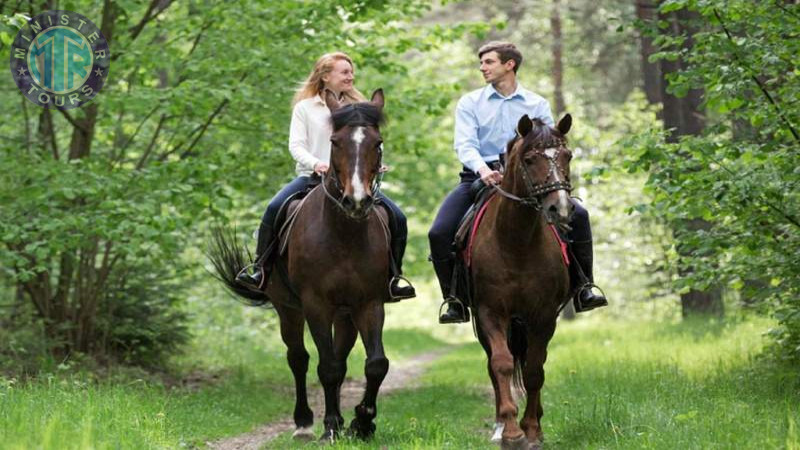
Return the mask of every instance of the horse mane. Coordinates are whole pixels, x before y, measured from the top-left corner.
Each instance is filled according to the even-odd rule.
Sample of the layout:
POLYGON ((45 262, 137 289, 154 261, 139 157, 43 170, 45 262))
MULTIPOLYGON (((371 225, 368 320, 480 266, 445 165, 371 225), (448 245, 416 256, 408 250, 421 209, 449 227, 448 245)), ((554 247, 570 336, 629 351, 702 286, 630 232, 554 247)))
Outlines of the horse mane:
MULTIPOLYGON (((519 148, 546 148, 552 146, 557 142, 566 142, 567 138, 560 133, 557 129, 549 126, 539 118, 532 118, 533 127, 529 133, 522 138, 522 142, 519 148)), ((517 134, 507 143, 506 154, 508 158, 512 157, 512 150, 520 140, 521 136, 517 134)))
POLYGON ((385 119, 381 108, 369 102, 361 102, 344 106, 338 109, 331 114, 331 119, 333 127, 333 131, 337 131, 347 125, 354 126, 379 126, 384 123, 385 119))

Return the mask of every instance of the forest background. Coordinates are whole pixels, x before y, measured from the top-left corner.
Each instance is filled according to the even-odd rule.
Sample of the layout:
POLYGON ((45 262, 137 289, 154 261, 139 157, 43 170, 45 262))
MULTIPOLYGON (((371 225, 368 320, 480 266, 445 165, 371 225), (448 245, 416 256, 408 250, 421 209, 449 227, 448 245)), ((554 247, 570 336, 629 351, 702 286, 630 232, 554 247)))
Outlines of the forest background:
POLYGON ((242 239, 254 246, 250 237, 271 194, 294 176, 287 140, 292 94, 322 52, 343 50, 356 60, 356 86, 365 93, 382 87, 386 94, 385 161, 391 168, 382 186, 409 216, 410 238, 406 259, 407 274, 422 287, 421 301, 433 317, 438 307, 428 255, 426 232, 442 199, 455 182, 459 165, 452 149, 453 109, 458 96, 482 86, 475 50, 490 39, 515 41, 525 57, 519 76, 521 84, 549 99, 555 115, 573 114, 574 186, 592 214, 597 280, 611 300, 602 317, 674 321, 693 316, 713 323, 743 314, 766 316, 770 345, 763 356, 795 365, 800 358, 800 197, 798 193, 800 100, 796 55, 800 53, 800 9, 795 1, 686 0, 648 1, 539 0, 482 2, 370 1, 103 1, 0 2, 0 47, 7 56, 12 39, 28 17, 49 8, 81 12, 101 27, 113 54, 108 84, 89 106, 67 111, 41 109, 22 97, 8 72, 0 81, 3 110, 0 131, 0 375, 33 376, 71 366, 105 367, 120 364, 161 370, 199 334, 213 333, 221 319, 262 330, 274 329, 274 316, 240 308, 213 283, 204 254, 211 225, 236 226, 242 239))

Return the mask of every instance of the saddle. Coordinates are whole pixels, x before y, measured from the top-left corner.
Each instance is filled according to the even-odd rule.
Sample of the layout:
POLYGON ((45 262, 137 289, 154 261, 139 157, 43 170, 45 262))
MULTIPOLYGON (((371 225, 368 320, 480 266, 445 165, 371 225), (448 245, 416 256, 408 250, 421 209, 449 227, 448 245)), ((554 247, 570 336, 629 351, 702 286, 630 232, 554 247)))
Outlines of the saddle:
POLYGON ((473 306, 473 290, 471 284, 470 270, 471 256, 471 244, 472 238, 479 224, 486 207, 495 194, 490 186, 484 184, 481 180, 477 179, 471 185, 470 192, 473 202, 459 223, 453 244, 455 256, 455 264, 450 285, 450 296, 462 300, 466 306, 473 306))

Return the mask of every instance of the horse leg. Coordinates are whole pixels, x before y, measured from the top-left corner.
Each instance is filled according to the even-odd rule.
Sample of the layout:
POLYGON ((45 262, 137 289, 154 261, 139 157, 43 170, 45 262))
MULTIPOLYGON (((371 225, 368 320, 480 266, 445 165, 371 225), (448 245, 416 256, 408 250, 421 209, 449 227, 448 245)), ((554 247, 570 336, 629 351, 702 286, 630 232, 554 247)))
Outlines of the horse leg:
POLYGON ((311 429, 313 422, 313 413, 308 404, 306 381, 306 377, 308 366, 309 356, 304 345, 303 333, 304 329, 304 320, 302 312, 292 309, 275 304, 275 308, 280 320, 280 331, 282 339, 287 347, 287 359, 295 381, 295 389, 296 399, 293 417, 296 427, 293 438, 306 440, 313 437, 311 429))
MULTIPOLYGON (((333 328, 334 326, 334 353, 337 360, 342 365, 345 375, 347 371, 347 360, 357 338, 358 333, 353 323, 351 316, 347 314, 338 314, 334 319, 333 328)), ((337 392, 340 392, 344 377, 337 387, 337 392)))
POLYGON ((332 308, 324 308, 316 307, 306 311, 306 318, 319 355, 319 363, 317 369, 319 379, 323 387, 325 400, 324 431, 319 440, 333 442, 337 437, 344 423, 344 419, 341 415, 339 403, 339 388, 345 376, 345 367, 337 358, 334 349, 332 326, 334 312, 332 308))
POLYGON ((498 422, 503 425, 501 448, 524 448, 528 445, 525 436, 516 421, 518 410, 511 393, 511 384, 514 367, 513 357, 507 345, 507 332, 509 324, 508 318, 500 317, 486 308, 478 308, 480 326, 484 333, 491 351, 489 359, 489 365, 497 384, 497 394, 496 398, 498 422))
POLYGON ((543 409, 541 405, 541 392, 544 382, 544 365, 547 355, 547 345, 555 330, 555 322, 539 329, 529 328, 528 333, 528 349, 526 359, 526 365, 523 372, 524 383, 527 394, 527 404, 520 425, 533 449, 540 448, 543 438, 540 421, 543 414, 543 409))
POLYGON ((500 405, 499 402, 499 387, 493 371, 491 367, 491 347, 479 324, 477 324, 477 333, 478 339, 484 350, 487 355, 487 369, 492 385, 495 397, 495 422, 492 436, 489 441, 495 444, 499 444, 502 440, 503 424, 500 419, 499 412, 500 405))
POLYGON ((384 320, 384 308, 382 302, 375 301, 368 304, 358 312, 355 318, 355 325, 361 335, 367 356, 365 365, 366 387, 363 399, 355 408, 355 416, 350 425, 349 430, 361 439, 369 439, 374 433, 376 428, 373 421, 377 414, 376 402, 379 389, 389 369, 389 361, 385 355, 382 340, 382 331, 384 320))

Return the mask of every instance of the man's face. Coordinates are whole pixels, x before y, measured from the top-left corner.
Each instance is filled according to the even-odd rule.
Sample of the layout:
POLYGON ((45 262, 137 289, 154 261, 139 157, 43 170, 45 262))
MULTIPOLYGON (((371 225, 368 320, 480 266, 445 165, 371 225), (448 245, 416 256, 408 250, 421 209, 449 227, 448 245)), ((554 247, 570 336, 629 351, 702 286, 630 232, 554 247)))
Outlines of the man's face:
POLYGON ((490 83, 494 83, 508 76, 509 72, 513 73, 514 60, 510 59, 505 63, 501 63, 499 55, 495 50, 482 55, 480 59, 480 70, 483 75, 485 82, 490 83))

